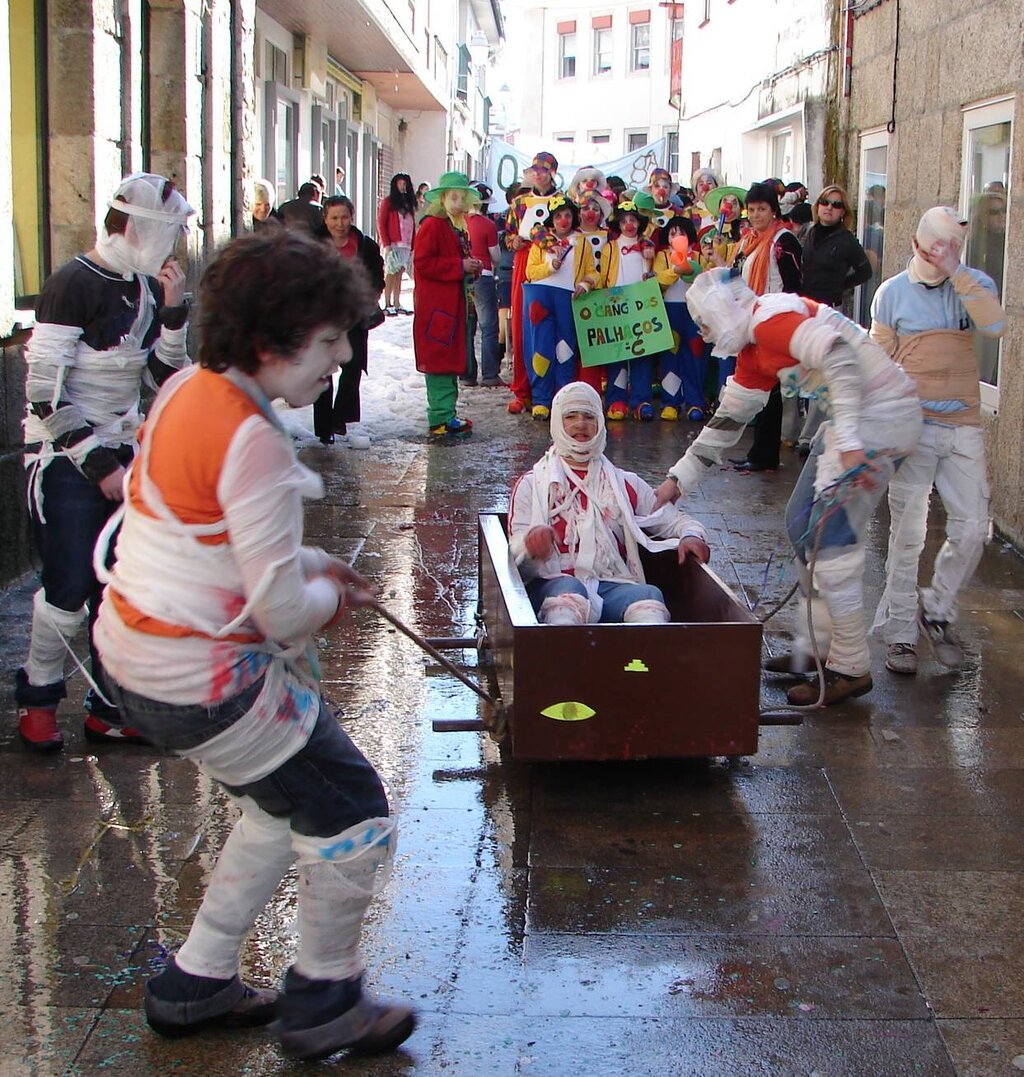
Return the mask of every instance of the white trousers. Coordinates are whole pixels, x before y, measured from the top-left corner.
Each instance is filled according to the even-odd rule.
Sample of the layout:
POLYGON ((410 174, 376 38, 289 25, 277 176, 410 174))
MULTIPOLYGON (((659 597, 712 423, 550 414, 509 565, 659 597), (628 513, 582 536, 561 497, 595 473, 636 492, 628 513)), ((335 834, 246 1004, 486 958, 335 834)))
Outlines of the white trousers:
POLYGON ((886 572, 886 587, 874 621, 887 643, 916 643, 918 636, 918 603, 929 620, 956 621, 957 595, 977 567, 989 529, 989 490, 986 474, 983 433, 978 427, 955 427, 926 423, 916 448, 889 483, 889 502, 891 522, 886 572), (918 590, 919 563, 926 537, 930 494, 934 485, 946 511, 946 538, 935 560, 930 586, 918 590))

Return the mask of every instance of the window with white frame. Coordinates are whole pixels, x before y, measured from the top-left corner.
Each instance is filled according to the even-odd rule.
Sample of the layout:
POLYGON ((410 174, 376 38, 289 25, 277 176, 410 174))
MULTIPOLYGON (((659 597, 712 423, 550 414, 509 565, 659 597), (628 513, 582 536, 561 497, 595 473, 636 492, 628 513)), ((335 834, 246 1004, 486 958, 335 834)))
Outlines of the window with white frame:
POLYGON ((666 142, 666 154, 665 152, 666 163, 665 167, 674 176, 678 173, 679 167, 679 134, 678 127, 665 127, 664 135, 666 142))
POLYGON ((593 31, 593 74, 597 76, 610 74, 612 67, 612 28, 608 27, 596 28, 593 31))
POLYGON ((781 178, 786 182, 793 176, 793 129, 787 129, 772 135, 770 142, 770 176, 781 178))
POLYGON ((876 291, 881 282, 884 247, 886 200, 888 177, 889 134, 884 130, 866 133, 861 136, 858 203, 859 238, 872 269, 872 277, 858 289, 855 302, 858 322, 867 329, 870 325, 870 308, 876 291))
MULTIPOLYGON (((1007 211, 1010 195, 1011 156, 1014 103, 1012 98, 965 109, 962 153, 961 210, 968 222, 968 237, 964 255, 965 263, 987 274, 994 282, 1002 299, 1005 266, 1007 211)), ((975 341, 983 403, 992 408, 997 407, 1002 341, 975 334, 975 341)))
POLYGON ((634 72, 650 70, 650 22, 636 22, 631 24, 630 70, 634 72))
POLYGON ((625 131, 625 148, 627 153, 636 151, 640 149, 648 143, 648 133, 646 129, 635 129, 625 131))
POLYGON ((588 142, 595 145, 609 144, 611 139, 611 132, 607 130, 602 131, 592 131, 588 132, 588 142))
POLYGON ((573 30, 559 31, 558 65, 558 78, 563 79, 575 78, 576 73, 576 37, 575 26, 573 22, 573 30))
POLYGON ((553 137, 556 142, 563 143, 574 143, 575 139, 575 135, 574 132, 562 132, 560 133, 555 133, 553 137))

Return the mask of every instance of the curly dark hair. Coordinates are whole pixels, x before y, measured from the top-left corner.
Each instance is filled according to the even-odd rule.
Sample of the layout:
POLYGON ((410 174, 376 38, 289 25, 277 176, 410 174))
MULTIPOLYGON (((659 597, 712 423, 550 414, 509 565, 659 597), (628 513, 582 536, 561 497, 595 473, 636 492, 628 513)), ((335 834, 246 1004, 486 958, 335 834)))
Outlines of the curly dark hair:
POLYGON ((232 367, 251 375, 260 369, 260 351, 270 351, 285 357, 295 354, 314 331, 327 324, 346 331, 359 323, 377 304, 361 264, 344 260, 325 243, 287 228, 237 237, 220 250, 205 270, 200 283, 198 327, 200 365, 220 373, 232 367))
POLYGON ((397 173, 391 178, 388 198, 391 207, 400 213, 415 214, 418 208, 416 196, 410 176, 405 173, 397 173), (403 194, 398 188, 399 179, 404 179, 406 183, 406 189, 403 194))

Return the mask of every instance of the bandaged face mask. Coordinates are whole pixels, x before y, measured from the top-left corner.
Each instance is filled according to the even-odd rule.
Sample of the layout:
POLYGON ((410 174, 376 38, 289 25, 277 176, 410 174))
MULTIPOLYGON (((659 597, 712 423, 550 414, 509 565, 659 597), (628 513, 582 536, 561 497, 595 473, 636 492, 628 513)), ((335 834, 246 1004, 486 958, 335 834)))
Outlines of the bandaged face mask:
POLYGON ((712 355, 721 358, 735 356, 750 343, 750 324, 755 295, 739 281, 731 281, 729 269, 713 269, 701 274, 686 293, 686 303, 693 319, 700 326, 703 338, 713 343, 712 355))
POLYGON ((164 177, 138 172, 124 179, 108 205, 123 213, 128 217, 124 233, 109 234, 102 228, 96 244, 101 259, 124 276, 136 273, 151 276, 156 276, 173 251, 176 243, 186 230, 186 221, 195 211, 176 190, 166 191, 167 181, 164 177))
POLYGON ((572 464, 583 465, 603 454, 606 442, 606 432, 601 398, 592 387, 582 382, 573 382, 556 393, 551 406, 551 434, 555 450, 558 455, 572 464), (577 435, 582 424, 576 424, 571 417, 566 430, 566 418, 575 415, 584 415, 592 418, 597 433, 588 440, 577 440, 577 435))

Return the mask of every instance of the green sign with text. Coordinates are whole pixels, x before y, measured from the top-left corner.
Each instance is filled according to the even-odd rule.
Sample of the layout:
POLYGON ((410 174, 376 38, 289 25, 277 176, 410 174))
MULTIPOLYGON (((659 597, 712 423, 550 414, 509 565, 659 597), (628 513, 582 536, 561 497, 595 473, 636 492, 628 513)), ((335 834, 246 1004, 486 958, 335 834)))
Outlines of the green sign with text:
POLYGON ((595 290, 574 300, 572 305, 579 350, 583 366, 592 367, 658 353, 673 348, 673 336, 661 290, 656 279, 651 278, 639 283, 616 288, 595 290))

